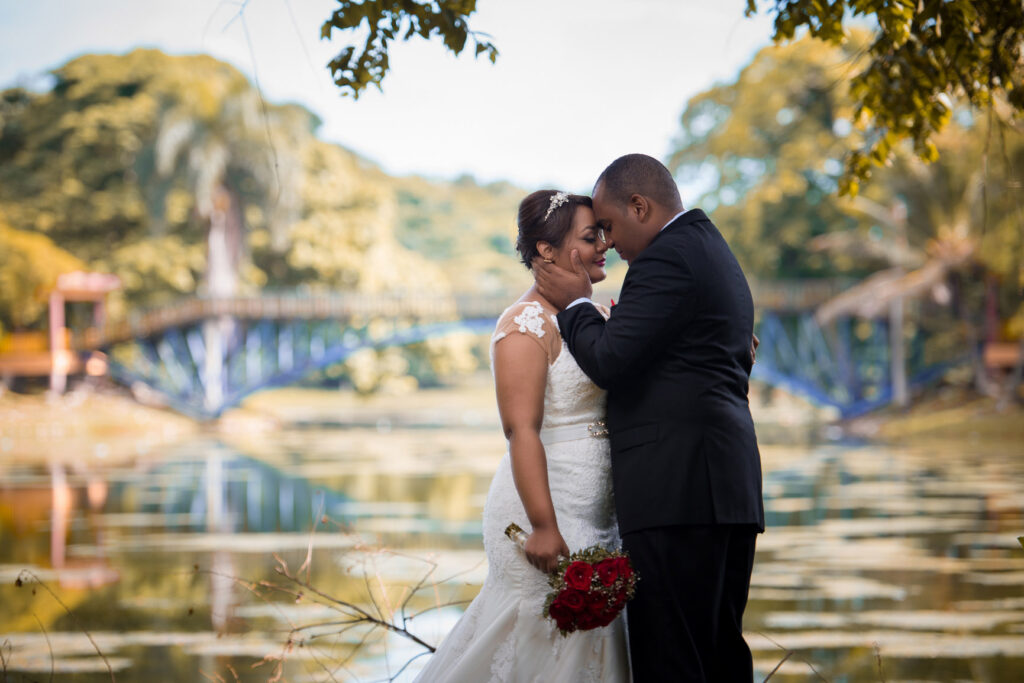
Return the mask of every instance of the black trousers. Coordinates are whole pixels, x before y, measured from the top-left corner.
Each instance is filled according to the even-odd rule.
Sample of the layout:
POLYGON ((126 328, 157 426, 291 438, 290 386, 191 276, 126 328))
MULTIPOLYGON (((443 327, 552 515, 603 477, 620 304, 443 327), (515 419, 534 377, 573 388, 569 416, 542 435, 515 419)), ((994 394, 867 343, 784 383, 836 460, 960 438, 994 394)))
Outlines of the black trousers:
POLYGON ((635 596, 627 605, 630 658, 635 683, 682 681, 717 683, 750 683, 753 678, 752 656, 742 634, 742 619, 747 600, 755 550, 756 527, 743 525, 661 526, 623 535, 623 545, 640 577, 635 596))

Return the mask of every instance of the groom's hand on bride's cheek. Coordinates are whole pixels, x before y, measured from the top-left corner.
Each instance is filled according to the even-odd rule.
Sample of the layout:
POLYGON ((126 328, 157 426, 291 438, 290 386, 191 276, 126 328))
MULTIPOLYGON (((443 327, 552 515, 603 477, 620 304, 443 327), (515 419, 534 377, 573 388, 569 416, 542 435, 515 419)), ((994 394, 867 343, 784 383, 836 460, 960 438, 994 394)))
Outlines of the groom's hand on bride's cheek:
POLYGON ((559 310, 563 310, 572 302, 580 298, 589 298, 592 294, 592 284, 590 278, 577 250, 573 250, 570 257, 572 270, 566 270, 554 264, 545 262, 539 258, 534 258, 533 267, 539 293, 559 310))

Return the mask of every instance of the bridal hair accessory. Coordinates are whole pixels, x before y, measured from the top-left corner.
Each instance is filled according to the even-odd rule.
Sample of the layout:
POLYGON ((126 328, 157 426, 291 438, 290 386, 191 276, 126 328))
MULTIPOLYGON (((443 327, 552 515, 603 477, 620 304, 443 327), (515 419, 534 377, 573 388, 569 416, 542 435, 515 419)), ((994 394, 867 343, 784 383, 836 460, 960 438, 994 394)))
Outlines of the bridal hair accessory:
POLYGON ((559 190, 558 192, 551 196, 549 206, 544 216, 544 220, 547 220, 553 212, 556 209, 568 201, 569 197, 568 193, 559 190))
MULTIPOLYGON (((557 569, 550 573, 548 582, 552 589, 546 597, 543 615, 553 620, 564 637, 573 632, 590 630, 611 624, 634 594, 638 578, 625 551, 609 551, 599 546, 592 546, 583 550, 571 553, 568 558, 560 557, 557 569)), ((528 536, 517 524, 511 523, 504 533, 521 548, 525 547, 528 536)))

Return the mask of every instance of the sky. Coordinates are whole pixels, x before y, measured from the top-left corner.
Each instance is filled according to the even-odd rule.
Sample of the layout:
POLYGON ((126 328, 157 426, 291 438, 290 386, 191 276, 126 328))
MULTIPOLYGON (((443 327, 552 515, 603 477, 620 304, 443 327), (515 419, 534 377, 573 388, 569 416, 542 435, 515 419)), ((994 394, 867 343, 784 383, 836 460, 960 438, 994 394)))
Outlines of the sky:
POLYGON ((770 39, 771 21, 767 15, 744 18, 744 0, 480 0, 469 27, 489 34, 501 53, 496 64, 471 57, 471 49, 456 58, 437 40, 392 44, 391 69, 380 92, 371 89, 357 101, 340 95, 325 65, 347 43, 337 31, 331 41, 320 40, 320 28, 337 4, 335 0, 0 0, 0 86, 46 86, 45 73, 75 56, 90 52, 122 53, 136 47, 155 47, 173 54, 208 53, 233 64, 258 83, 268 101, 301 103, 322 118, 321 137, 352 149, 394 174, 450 178, 469 173, 481 181, 508 180, 529 189, 548 187, 587 192, 602 169, 620 154, 639 152, 666 158, 687 100, 717 82, 731 80, 770 39))

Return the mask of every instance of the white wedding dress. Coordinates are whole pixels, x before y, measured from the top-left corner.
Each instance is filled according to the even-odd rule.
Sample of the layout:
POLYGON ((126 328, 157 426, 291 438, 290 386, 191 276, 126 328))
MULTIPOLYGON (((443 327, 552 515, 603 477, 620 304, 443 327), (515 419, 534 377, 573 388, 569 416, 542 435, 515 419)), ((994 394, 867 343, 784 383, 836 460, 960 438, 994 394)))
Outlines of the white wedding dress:
MULTIPOLYGON (((549 588, 546 575, 529 564, 520 548, 503 535, 508 523, 515 522, 527 532, 531 530, 513 481, 509 455, 507 451, 492 481, 483 512, 483 541, 489 565, 483 588, 416 680, 427 682, 506 683, 625 681, 630 680, 624 620, 621 615, 607 627, 561 636, 552 621, 541 615, 549 588)), ((492 367, 495 345, 509 334, 529 334, 548 352, 549 360, 541 437, 545 447, 550 489, 559 529, 569 548, 574 551, 596 544, 610 549, 620 547, 611 492, 609 443, 606 437, 590 435, 587 426, 604 419, 605 393, 587 378, 565 346, 558 331, 556 318, 535 302, 520 302, 507 309, 500 320, 491 344, 492 367)))

